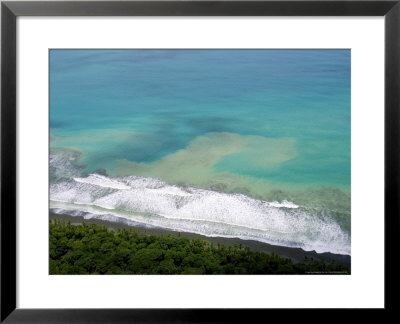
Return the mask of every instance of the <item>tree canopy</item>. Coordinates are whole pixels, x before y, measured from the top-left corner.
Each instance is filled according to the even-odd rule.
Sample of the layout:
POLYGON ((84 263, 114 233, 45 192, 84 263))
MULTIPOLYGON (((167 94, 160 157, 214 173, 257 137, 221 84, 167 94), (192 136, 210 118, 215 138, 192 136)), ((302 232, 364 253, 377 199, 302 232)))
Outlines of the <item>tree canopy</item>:
POLYGON ((50 274, 291 274, 332 273, 349 274, 351 270, 342 265, 309 259, 305 259, 303 263, 295 263, 290 260, 276 255, 253 251, 248 247, 241 245, 227 246, 220 244, 215 245, 205 240, 169 235, 150 235, 143 233, 139 233, 133 229, 121 229, 117 231, 110 230, 103 226, 91 224, 74 225, 56 220, 50 220, 50 274))

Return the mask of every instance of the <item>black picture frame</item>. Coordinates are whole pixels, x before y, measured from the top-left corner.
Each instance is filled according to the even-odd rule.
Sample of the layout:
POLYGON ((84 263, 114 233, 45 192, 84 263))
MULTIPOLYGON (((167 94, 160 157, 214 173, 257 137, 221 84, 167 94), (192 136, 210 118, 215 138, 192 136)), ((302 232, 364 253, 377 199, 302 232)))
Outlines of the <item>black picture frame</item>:
POLYGON ((397 305, 395 291, 399 282, 394 260, 398 257, 397 245, 400 229, 399 169, 400 145, 399 137, 400 117, 400 0, 388 1, 294 1, 278 0, 256 1, 168 1, 161 1, 8 1, 2 1, 1 6, 1 243, 1 322, 12 323, 94 323, 191 322, 235 322, 243 316, 256 319, 258 315, 263 316, 266 310, 230 310, 146 309, 16 309, 16 287, 16 193, 17 189, 16 158, 16 44, 17 39, 16 20, 18 16, 385 16, 385 22, 385 310, 395 310, 397 305))

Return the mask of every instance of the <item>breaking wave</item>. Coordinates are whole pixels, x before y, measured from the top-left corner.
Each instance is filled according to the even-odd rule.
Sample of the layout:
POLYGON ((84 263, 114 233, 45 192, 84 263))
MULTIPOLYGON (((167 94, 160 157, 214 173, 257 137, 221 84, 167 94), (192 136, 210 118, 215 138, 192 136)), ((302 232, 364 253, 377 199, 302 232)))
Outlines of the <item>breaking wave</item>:
POLYGON ((263 242, 275 245, 301 248, 308 251, 314 250, 319 253, 326 252, 350 255, 350 236, 329 213, 321 212, 313 207, 300 205, 290 201, 268 201, 252 198, 242 194, 221 192, 190 187, 182 187, 168 184, 162 180, 138 176, 114 177, 95 173, 85 176, 80 173, 76 160, 80 158, 76 152, 61 155, 51 155, 50 166, 54 181, 50 185, 50 207, 52 212, 87 218, 95 218, 134 225, 157 227, 177 231, 183 231, 209 236, 232 237, 263 242), (57 169, 65 170, 62 176, 57 169))
POLYGON ((115 222, 119 221, 134 225, 146 225, 165 228, 170 230, 190 232, 210 236, 234 237, 259 241, 281 246, 297 247, 318 252, 330 252, 340 254, 350 254, 350 238, 333 219, 319 215, 315 215, 309 210, 289 202, 271 202, 256 200, 240 194, 229 194, 193 188, 182 188, 168 185, 160 180, 133 176, 116 179, 110 179, 104 176, 91 174, 86 178, 77 178, 51 185, 50 190, 51 207, 53 212, 82 216, 86 218, 97 218, 115 222))

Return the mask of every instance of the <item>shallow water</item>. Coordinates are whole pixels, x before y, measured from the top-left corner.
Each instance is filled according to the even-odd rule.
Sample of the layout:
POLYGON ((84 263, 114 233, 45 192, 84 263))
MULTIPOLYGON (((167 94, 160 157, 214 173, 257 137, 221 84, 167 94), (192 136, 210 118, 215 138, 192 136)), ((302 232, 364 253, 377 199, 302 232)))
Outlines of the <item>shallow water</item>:
POLYGON ((280 245, 301 247, 318 251, 350 254, 350 51, 346 50, 52 50, 50 56, 50 146, 51 206, 94 213, 99 215, 111 214, 158 226, 216 236, 245 237, 280 245), (136 182, 145 182, 146 186, 138 190, 136 182), (104 169, 101 175, 89 175, 99 169, 104 169))

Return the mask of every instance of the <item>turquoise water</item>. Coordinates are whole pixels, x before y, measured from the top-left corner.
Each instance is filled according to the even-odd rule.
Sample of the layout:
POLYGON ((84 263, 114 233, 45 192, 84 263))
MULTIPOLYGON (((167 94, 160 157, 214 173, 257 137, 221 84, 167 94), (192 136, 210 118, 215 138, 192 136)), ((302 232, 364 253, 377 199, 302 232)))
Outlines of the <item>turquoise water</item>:
MULTIPOLYGON (((307 209, 313 208, 315 217, 332 219, 350 238, 350 50, 50 50, 50 144, 53 164, 51 163, 51 181, 55 184, 77 176, 84 178, 98 169, 105 169, 108 179, 120 179, 131 176, 159 179, 178 188, 196 188, 231 194, 240 194, 258 201, 286 201, 307 209)), ((118 207, 118 211, 141 212, 140 207, 118 207)))

